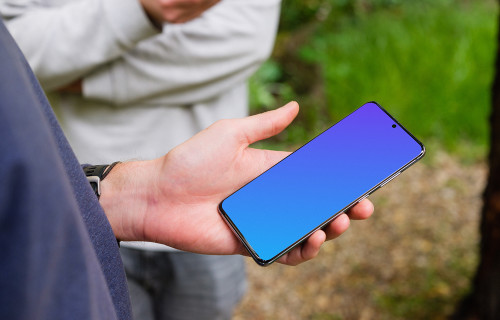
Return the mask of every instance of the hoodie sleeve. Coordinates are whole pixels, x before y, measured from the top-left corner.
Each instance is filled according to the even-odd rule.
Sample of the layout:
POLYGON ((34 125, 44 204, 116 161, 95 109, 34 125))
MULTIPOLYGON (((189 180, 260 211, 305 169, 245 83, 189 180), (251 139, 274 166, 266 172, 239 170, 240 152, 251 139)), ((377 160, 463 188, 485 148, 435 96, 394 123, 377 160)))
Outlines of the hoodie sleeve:
POLYGON ((122 57, 111 62, 85 77, 83 84, 83 93, 86 98, 99 100, 118 105, 146 101, 169 105, 192 104, 218 96, 238 84, 246 81, 271 54, 279 21, 280 0, 223 0, 198 18, 185 24, 166 24, 162 33, 138 44, 135 48, 125 53, 122 57))
POLYGON ((57 89, 79 79, 96 68, 119 57, 132 48, 140 41, 158 33, 148 18, 137 0, 96 0, 52 1, 50 5, 44 0, 0 0, 0 11, 10 31, 25 55, 38 78, 46 90, 57 89))

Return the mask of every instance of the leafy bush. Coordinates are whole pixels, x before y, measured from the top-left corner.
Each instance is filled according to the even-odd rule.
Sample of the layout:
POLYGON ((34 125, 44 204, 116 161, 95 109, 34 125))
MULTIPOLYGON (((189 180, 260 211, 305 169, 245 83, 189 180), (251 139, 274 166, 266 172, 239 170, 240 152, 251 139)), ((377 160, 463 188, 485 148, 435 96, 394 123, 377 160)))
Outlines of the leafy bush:
POLYGON ((306 1, 288 0, 283 3, 280 31, 273 60, 265 65, 251 82, 253 112, 280 105, 293 98, 301 103, 302 111, 296 125, 275 141, 287 144, 301 144, 365 102, 375 100, 381 103, 424 142, 436 144, 466 157, 475 158, 483 156, 488 142, 487 118, 490 100, 489 92, 493 69, 497 9, 494 2, 481 2, 389 0, 310 0, 306 1))

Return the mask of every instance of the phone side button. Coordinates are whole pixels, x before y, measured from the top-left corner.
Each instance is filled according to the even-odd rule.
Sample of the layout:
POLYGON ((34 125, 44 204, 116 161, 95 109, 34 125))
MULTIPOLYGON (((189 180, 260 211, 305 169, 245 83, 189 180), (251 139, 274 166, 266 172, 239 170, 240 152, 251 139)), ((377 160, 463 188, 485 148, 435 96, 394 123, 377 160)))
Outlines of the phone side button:
POLYGON ((395 175, 382 184, 381 184, 379 188, 381 188, 391 181, 398 176, 399 176, 400 172, 397 172, 395 175))

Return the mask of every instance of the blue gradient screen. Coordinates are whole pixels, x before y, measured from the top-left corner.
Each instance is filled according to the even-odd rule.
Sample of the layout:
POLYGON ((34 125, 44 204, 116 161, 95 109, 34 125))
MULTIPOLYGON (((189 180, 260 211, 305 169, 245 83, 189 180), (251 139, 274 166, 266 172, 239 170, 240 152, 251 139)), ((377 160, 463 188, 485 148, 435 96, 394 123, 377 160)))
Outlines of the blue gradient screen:
POLYGON ((298 242, 302 238, 336 215, 392 175, 423 154, 423 146, 374 102, 364 105, 277 164, 225 199, 220 206, 224 215, 246 244, 260 260, 269 261, 298 242))

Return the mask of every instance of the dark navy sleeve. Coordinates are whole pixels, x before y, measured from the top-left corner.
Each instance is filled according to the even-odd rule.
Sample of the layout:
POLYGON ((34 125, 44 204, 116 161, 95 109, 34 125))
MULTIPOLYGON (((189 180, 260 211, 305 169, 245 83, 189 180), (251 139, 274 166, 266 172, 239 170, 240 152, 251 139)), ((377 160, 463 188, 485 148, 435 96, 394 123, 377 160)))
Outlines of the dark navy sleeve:
POLYGON ((61 130, 43 92, 16 45, 0 19, 0 178, 0 242, 2 246, 0 262, 0 319, 131 319, 130 306, 125 277, 116 241, 107 219, 84 175, 81 168, 61 130))

